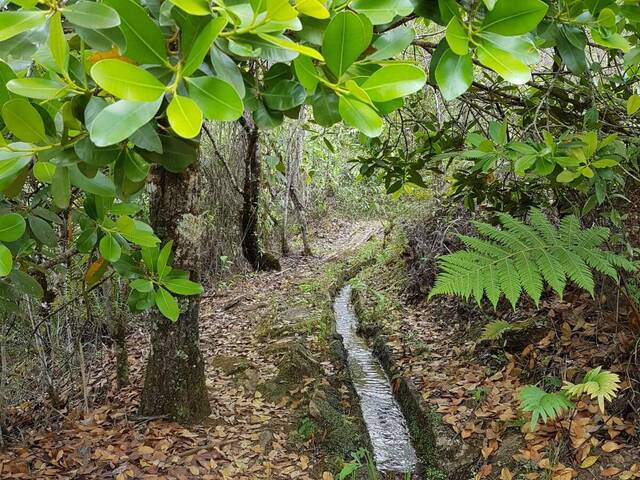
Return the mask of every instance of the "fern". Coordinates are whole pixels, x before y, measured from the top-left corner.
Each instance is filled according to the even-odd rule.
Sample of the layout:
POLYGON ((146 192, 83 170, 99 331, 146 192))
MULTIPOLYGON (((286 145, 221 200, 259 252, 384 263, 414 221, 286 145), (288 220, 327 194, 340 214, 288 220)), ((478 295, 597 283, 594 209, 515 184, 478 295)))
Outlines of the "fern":
POLYGON ((564 392, 549 393, 538 387, 531 385, 527 385, 521 389, 519 396, 522 410, 532 413, 531 422, 531 430, 535 430, 537 423, 541 416, 544 424, 549 419, 555 420, 565 410, 573 407, 573 405, 564 392))
POLYGON ((503 337, 506 332, 513 330, 512 324, 506 321, 502 320, 496 320, 491 322, 490 322, 484 327, 483 332, 481 336, 481 340, 497 340, 503 337))
POLYGON ((467 248, 441 257, 439 263, 441 270, 428 298, 438 295, 458 295, 468 299, 472 297, 479 303, 485 294, 495 308, 503 293, 514 309, 522 291, 538 304, 545 282, 561 297, 568 280, 594 295, 593 269, 618 281, 617 270, 636 271, 636 266, 624 257, 602 249, 602 245, 609 235, 609 229, 602 227, 582 228, 577 217, 569 216, 562 219, 558 228, 551 224, 540 210, 531 208, 529 225, 504 213, 499 216, 501 229, 485 223, 474 223, 482 238, 463 235, 458 235, 467 248))
POLYGON ((591 399, 597 399, 600 410, 604 414, 604 404, 605 400, 610 401, 615 397, 617 392, 620 387, 620 380, 618 375, 607 371, 602 371, 601 367, 597 367, 586 374, 581 383, 577 384, 566 382, 562 388, 570 398, 577 398, 581 396, 585 393, 589 395, 591 399))

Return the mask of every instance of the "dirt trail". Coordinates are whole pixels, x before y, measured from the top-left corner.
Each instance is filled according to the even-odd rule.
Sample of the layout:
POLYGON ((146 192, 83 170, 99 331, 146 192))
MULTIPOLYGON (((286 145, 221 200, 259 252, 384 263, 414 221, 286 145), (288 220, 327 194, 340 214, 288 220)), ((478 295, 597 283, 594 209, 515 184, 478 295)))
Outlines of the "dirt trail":
MULTIPOLYGON (((317 472, 311 473, 318 454, 310 441, 291 442, 291 431, 295 430, 303 395, 310 387, 311 380, 300 379, 296 388, 274 401, 268 401, 263 388, 277 373, 278 354, 288 327, 305 320, 305 310, 296 310, 295 305, 301 283, 321 272, 326 264, 356 248, 381 230, 379 222, 334 222, 313 244, 316 255, 309 257, 291 256, 282 260, 282 271, 246 275, 231 279, 229 287, 205 295, 201 310, 201 346, 206 363, 207 384, 213 412, 206 424, 187 428, 162 419, 142 419, 135 417, 148 347, 147 325, 139 325, 130 337, 131 386, 119 391, 115 389, 115 371, 112 355, 102 362, 102 368, 94 369, 90 382, 95 408, 86 416, 71 408, 58 412, 58 420, 41 429, 35 427, 25 431, 25 443, 0 454, 0 478, 115 478, 119 480, 145 478, 259 479, 318 478, 317 472), (285 333, 274 337, 265 328, 281 328, 285 333)), ((312 346, 319 336, 311 324, 304 342, 312 346)), ((336 366, 326 361, 313 366, 331 375, 336 366)))

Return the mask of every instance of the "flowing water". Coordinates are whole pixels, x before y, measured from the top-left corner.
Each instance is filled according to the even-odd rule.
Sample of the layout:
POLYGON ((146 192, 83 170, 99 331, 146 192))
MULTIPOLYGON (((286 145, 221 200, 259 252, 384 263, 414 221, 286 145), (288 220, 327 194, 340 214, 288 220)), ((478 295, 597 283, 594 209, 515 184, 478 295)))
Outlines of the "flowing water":
POLYGON ((351 377, 356 391, 360 399, 362 414, 368 430, 377 467, 380 471, 397 472, 414 472, 417 461, 416 454, 411 442, 405 419, 393 395, 389 381, 379 361, 375 358, 364 340, 357 333, 357 319, 351 301, 351 286, 345 286, 339 293, 335 300, 334 307, 337 333, 341 336, 347 355, 351 377))

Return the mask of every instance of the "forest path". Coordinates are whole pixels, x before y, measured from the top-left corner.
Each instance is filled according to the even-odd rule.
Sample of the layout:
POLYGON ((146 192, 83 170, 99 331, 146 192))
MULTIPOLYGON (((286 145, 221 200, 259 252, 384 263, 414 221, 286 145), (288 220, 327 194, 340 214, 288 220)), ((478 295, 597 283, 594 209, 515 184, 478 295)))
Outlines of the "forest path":
POLYGON ((205 359, 207 383, 212 414, 203 425, 187 427, 162 419, 138 418, 137 409, 149 346, 147 323, 135 321, 128 338, 131 385, 116 390, 114 357, 111 353, 92 360, 89 368, 90 410, 84 415, 79 401, 71 400, 68 407, 55 412, 45 400, 39 405, 24 406, 23 445, 16 444, 0 454, 0 478, 113 479, 316 479, 321 476, 314 466, 322 452, 314 451, 313 441, 291 441, 300 420, 300 406, 307 407, 312 378, 296 378, 295 389, 269 401, 260 391, 278 372, 277 364, 283 356, 282 348, 291 338, 286 332, 287 327, 306 321, 306 331, 296 333, 296 340, 309 347, 319 361, 312 360, 316 376, 315 385, 326 381, 337 368, 313 347, 320 345, 318 327, 308 311, 300 306, 305 284, 322 275, 332 262, 354 250, 382 230, 380 222, 355 222, 333 221, 313 237, 314 256, 305 257, 294 254, 282 259, 282 271, 235 276, 227 284, 204 296, 201 309, 201 348, 205 359), (283 329, 276 335, 270 335, 273 329, 283 329))

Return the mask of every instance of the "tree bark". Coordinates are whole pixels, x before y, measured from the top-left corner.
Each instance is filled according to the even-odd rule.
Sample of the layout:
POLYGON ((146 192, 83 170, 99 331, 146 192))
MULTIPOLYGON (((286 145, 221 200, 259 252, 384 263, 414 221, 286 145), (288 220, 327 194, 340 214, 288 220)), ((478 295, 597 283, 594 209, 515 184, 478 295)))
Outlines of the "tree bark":
MULTIPOLYGON (((149 357, 140 406, 140 414, 144 416, 165 416, 183 423, 193 423, 201 421, 209 415, 211 411, 207 395, 204 371, 204 360, 199 348, 199 314, 200 298, 196 296, 180 298, 182 312, 175 324, 157 312, 154 316, 154 329, 151 336, 152 350, 149 357)), ((154 168, 151 180, 152 184, 150 216, 155 233, 162 239, 174 241, 174 267, 189 271, 191 280, 199 282, 199 237, 189 229, 189 221, 199 214, 198 171, 197 162, 178 174, 169 172, 158 166, 154 168)))
POLYGON ((241 118, 241 123, 247 135, 247 146, 245 158, 245 176, 243 186, 243 206, 241 215, 242 248, 243 254, 254 270, 280 270, 279 260, 269 253, 263 251, 260 245, 258 231, 258 208, 261 174, 259 144, 259 129, 252 121, 241 118))

